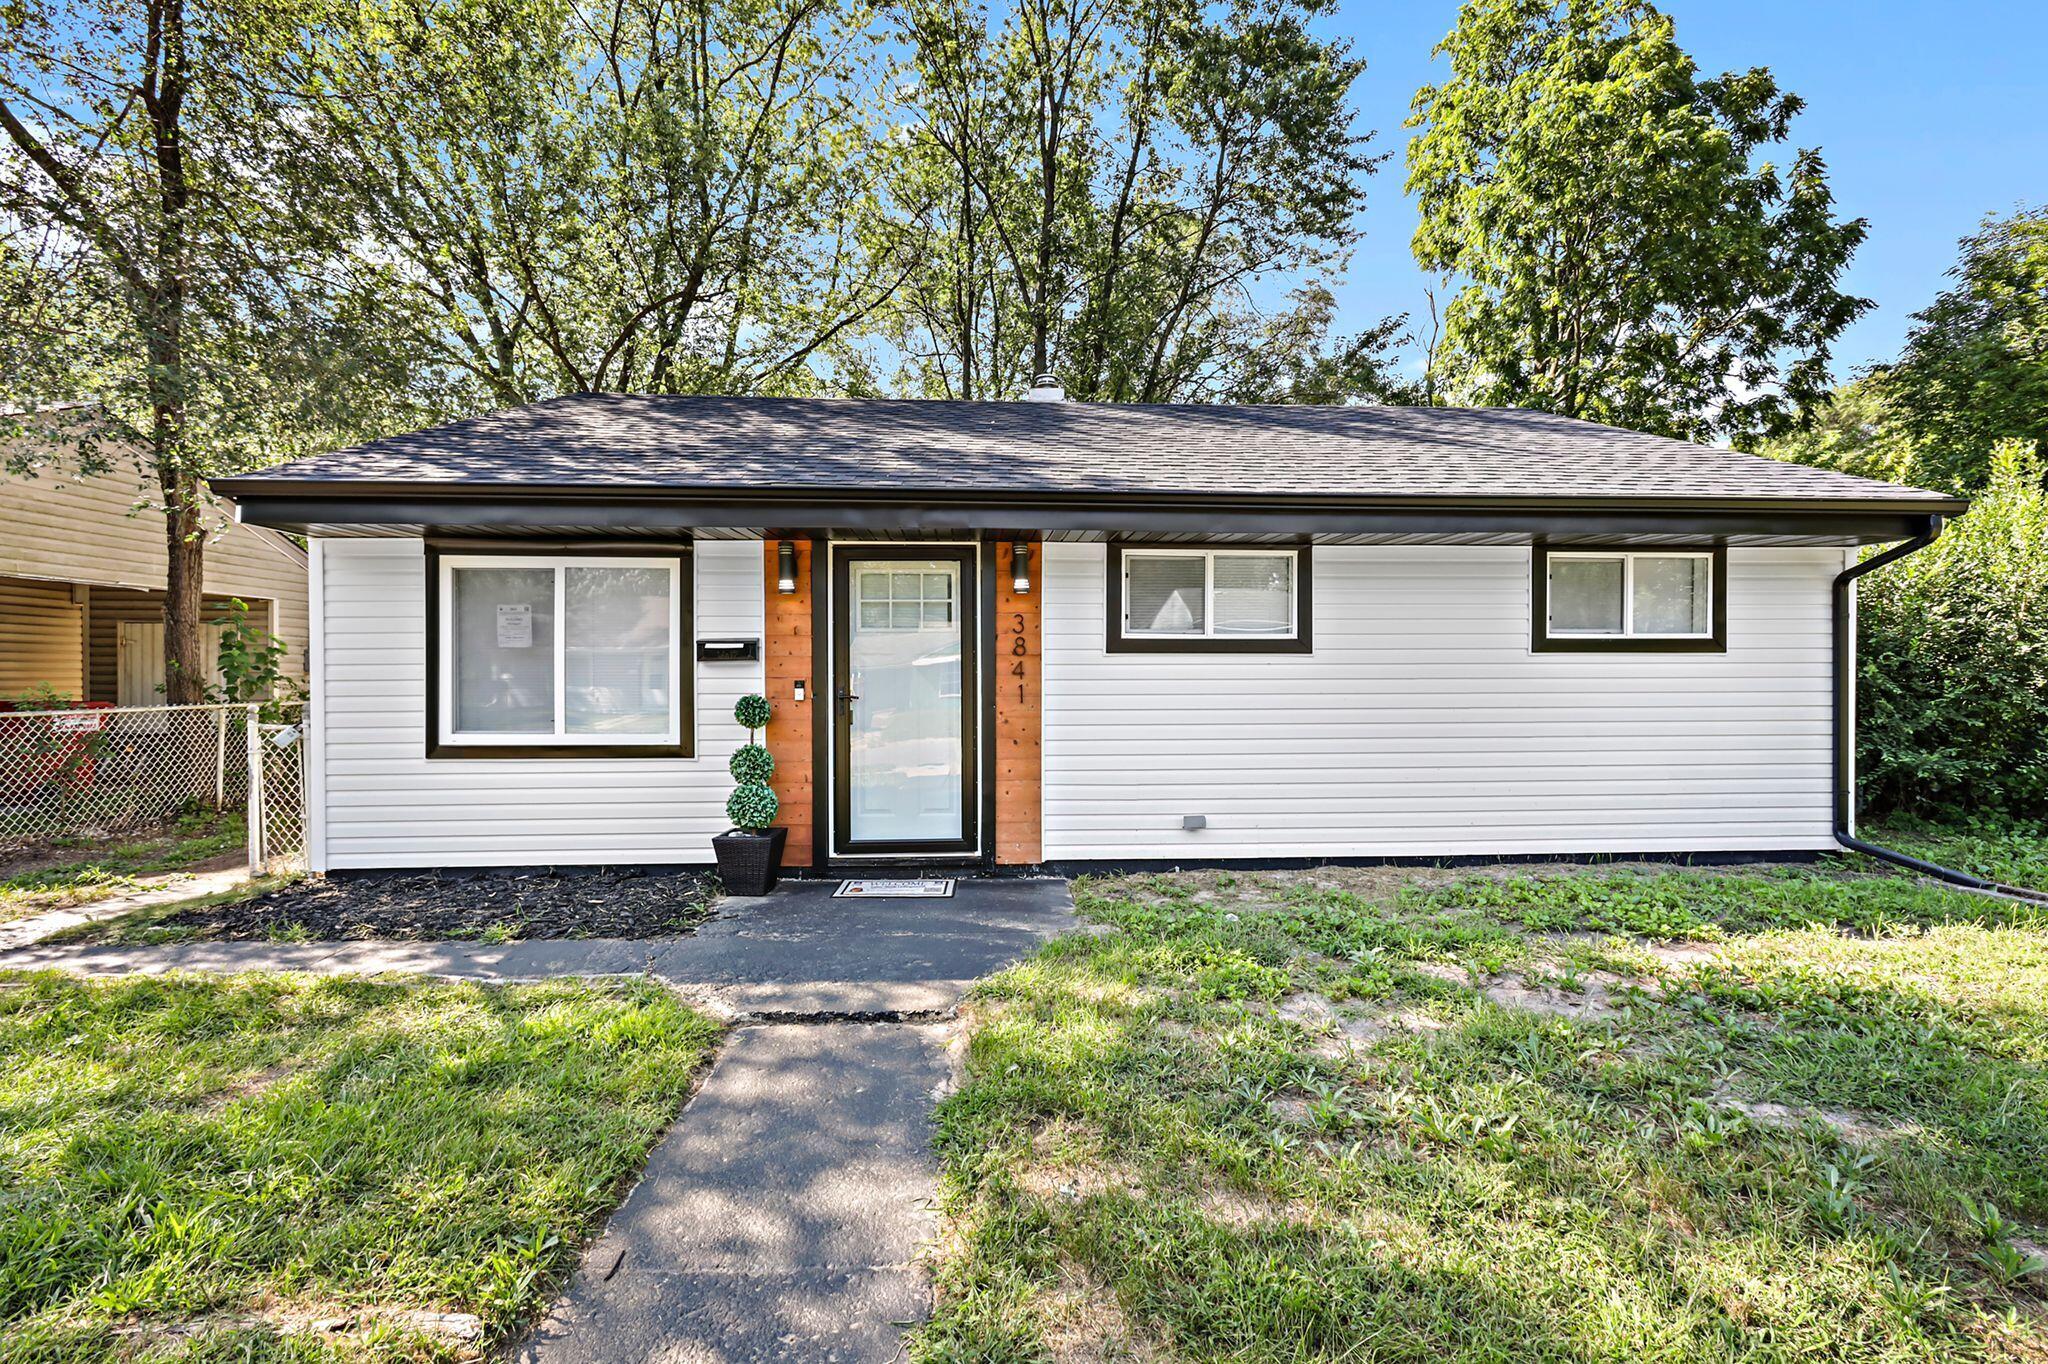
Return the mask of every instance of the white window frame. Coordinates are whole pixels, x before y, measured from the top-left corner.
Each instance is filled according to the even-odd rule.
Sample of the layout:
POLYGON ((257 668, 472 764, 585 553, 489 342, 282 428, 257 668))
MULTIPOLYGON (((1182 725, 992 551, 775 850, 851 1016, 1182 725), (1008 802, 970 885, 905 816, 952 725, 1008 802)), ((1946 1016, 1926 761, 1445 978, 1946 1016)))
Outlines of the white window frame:
POLYGON ((1577 551, 1552 549, 1545 554, 1545 611, 1544 630, 1546 638, 1561 640, 1712 640, 1716 634, 1716 611, 1715 556, 1712 551, 1646 549, 1638 551, 1601 550, 1577 551), (1633 614, 1635 561, 1642 558, 1689 559, 1706 562, 1705 589, 1708 619, 1706 631, 1670 632, 1636 631, 1633 614), (1619 633, 1609 631, 1557 629, 1552 623, 1556 598, 1554 580, 1550 576, 1551 566, 1560 560, 1622 561, 1622 627, 1619 633))
POLYGON ((682 626, 684 556, 641 557, 628 555, 446 554, 438 558, 438 743, 451 747, 503 748, 517 746, 674 748, 681 744, 682 710, 693 692, 684 686, 683 669, 692 663, 684 656, 692 645, 682 626), (669 574, 670 614, 670 711, 666 728, 661 733, 571 733, 566 730, 566 651, 565 570, 576 567, 662 569, 669 574), (552 569, 554 581, 553 670, 554 726, 552 732, 460 731, 455 728, 455 571, 466 568, 552 569))
POLYGON ((1121 639, 1222 643, 1241 641, 1278 641, 1299 639, 1302 564, 1300 548, 1291 544, 1241 548, 1121 546, 1118 570, 1122 584, 1120 618, 1115 624, 1121 639), (1290 561, 1287 632, 1218 632, 1215 628, 1214 593, 1214 560, 1226 557, 1287 557, 1290 561), (1197 558, 1204 560, 1203 632, 1194 632, 1133 629, 1130 622, 1130 562, 1133 557, 1160 557, 1197 558))

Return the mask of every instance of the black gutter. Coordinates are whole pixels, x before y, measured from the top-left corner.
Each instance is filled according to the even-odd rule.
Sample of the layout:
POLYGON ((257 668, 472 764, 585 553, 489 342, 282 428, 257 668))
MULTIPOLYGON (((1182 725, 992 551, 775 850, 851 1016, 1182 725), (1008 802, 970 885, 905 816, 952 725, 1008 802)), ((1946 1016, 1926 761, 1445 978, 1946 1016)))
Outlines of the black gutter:
POLYGON ((1856 579, 1932 545, 1942 532, 1944 517, 1929 516, 1925 531, 1842 571, 1833 579, 1833 672, 1834 838, 1844 847, 1963 888, 2048 905, 2048 893, 2002 883, 1927 861, 1856 837, 1851 830, 1855 812, 1854 748, 1854 624, 1850 608, 1851 588, 1856 579))
POLYGON ((1481 494, 1203 492, 1199 490, 977 486, 928 487, 865 485, 688 484, 495 480, 483 475, 437 480, 410 478, 296 478, 269 472, 207 479, 213 491, 233 499, 434 501, 474 499, 538 502, 551 507, 564 504, 779 505, 1104 510, 1254 511, 1299 514, 1327 511, 1403 512, 1541 509, 1578 512, 1657 511, 1688 513, 1815 513, 1908 516, 1959 514, 1970 506, 1968 500, 1937 494, 1851 498, 1808 496, 1481 494))
POLYGON ((237 499, 239 520, 289 530, 317 524, 488 529, 555 524, 610 531, 799 526, 824 530, 1000 531, 1155 532, 1202 535, 1224 531, 1289 535, 1482 533, 1510 536, 1613 536, 1652 533, 1710 539, 1756 535, 1882 543, 1912 535, 1939 506, 1916 504, 1878 508, 1786 499, 1767 506, 1660 505, 1660 500, 1476 499, 1463 505, 1404 499, 1079 498, 1018 494, 986 499, 947 494, 921 500, 826 494, 776 500, 652 490, 516 490, 500 487, 414 488, 405 493, 336 495, 251 486, 252 480, 218 480, 213 488, 237 499))

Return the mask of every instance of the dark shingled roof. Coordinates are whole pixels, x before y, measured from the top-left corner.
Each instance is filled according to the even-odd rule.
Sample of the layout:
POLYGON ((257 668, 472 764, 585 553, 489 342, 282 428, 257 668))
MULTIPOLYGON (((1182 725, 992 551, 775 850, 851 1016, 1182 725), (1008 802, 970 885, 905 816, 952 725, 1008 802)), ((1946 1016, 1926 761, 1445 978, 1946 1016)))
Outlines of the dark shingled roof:
POLYGON ((293 484, 407 484, 769 492, 1126 494, 1359 498, 1597 498, 1885 503, 1950 503, 1935 493, 1532 411, 1364 406, 1172 405, 600 395, 564 397, 313 457, 221 483, 233 495, 287 494, 293 484))

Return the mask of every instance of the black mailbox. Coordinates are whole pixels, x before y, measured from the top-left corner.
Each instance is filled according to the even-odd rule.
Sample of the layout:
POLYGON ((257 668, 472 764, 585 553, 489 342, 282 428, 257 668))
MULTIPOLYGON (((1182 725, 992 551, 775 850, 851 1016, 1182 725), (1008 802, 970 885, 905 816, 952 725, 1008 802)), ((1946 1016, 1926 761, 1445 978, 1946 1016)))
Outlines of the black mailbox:
POLYGON ((760 641, 754 638, 741 639, 701 639, 697 646, 697 661, 754 661, 760 658, 760 641))

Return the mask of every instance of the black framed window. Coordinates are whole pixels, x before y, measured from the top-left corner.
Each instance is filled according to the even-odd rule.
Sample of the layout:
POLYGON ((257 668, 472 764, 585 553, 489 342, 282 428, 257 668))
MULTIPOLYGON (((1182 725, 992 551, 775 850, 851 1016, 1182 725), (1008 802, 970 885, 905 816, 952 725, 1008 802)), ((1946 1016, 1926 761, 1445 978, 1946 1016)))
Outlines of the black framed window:
POLYGON ((428 557, 428 752, 431 757, 671 757, 691 754, 694 703, 693 614, 688 554, 681 549, 430 546, 428 557))
POLYGON ((1111 652, 1239 652, 1306 653, 1311 651, 1312 552, 1305 546, 1282 545, 1235 547, 1112 544, 1108 556, 1106 648, 1111 652))
POLYGON ((1539 652, 1724 652, 1726 647, 1726 552, 1723 546, 1636 548, 1596 546, 1549 547, 1537 545, 1532 556, 1533 648, 1539 652))

